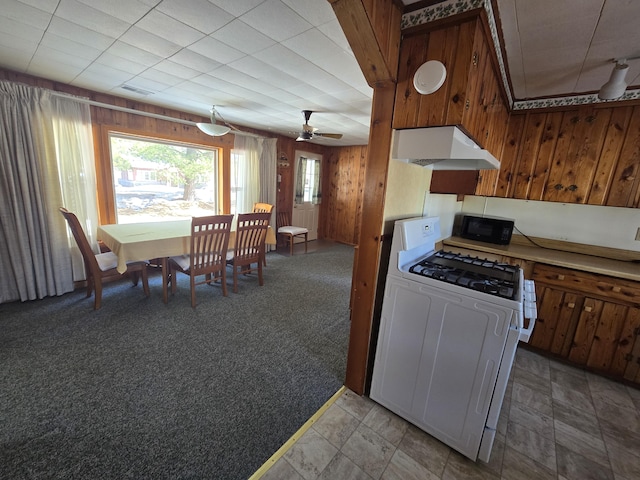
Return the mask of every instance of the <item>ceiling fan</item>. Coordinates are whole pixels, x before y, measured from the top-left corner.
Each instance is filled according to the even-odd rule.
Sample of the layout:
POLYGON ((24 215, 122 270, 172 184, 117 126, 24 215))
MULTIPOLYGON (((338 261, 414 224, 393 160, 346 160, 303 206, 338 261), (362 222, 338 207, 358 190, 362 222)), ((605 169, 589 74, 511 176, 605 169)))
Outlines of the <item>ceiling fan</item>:
POLYGON ((343 135, 336 133, 326 133, 318 132, 316 128, 313 127, 308 124, 310 117, 313 112, 310 110, 303 110, 302 113, 306 122, 302 126, 302 130, 298 134, 298 138, 296 138, 296 141, 307 141, 311 140, 315 137, 324 137, 334 139, 341 139, 343 135))

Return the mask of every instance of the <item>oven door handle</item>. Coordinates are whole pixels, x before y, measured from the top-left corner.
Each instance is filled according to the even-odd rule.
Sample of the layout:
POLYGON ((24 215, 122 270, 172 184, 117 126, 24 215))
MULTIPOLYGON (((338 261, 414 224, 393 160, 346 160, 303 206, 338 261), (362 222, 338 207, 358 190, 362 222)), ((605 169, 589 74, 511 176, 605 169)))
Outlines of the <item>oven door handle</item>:
POLYGON ((524 297, 523 302, 524 318, 528 320, 528 324, 526 328, 523 327, 520 331, 519 340, 528 343, 534 328, 536 322, 537 316, 536 298, 534 281, 530 280, 524 280, 524 297))

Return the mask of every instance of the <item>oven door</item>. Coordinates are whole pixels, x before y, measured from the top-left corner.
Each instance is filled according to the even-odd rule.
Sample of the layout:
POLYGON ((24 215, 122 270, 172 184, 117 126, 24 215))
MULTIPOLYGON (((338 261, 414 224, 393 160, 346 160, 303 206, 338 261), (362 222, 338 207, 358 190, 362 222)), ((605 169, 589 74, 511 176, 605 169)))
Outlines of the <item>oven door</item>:
POLYGON ((371 398, 473 460, 477 457, 495 387, 508 333, 513 319, 513 310, 508 307, 478 300, 470 296, 449 291, 446 284, 441 288, 391 276, 387 281, 370 394, 371 398))

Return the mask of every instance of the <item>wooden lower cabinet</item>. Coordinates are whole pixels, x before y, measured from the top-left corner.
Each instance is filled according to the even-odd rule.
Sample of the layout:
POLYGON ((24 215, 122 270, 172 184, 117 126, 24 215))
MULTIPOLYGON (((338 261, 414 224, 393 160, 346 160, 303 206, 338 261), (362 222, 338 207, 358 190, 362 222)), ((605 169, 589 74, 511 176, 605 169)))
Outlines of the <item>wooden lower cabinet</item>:
POLYGON ((536 264, 533 269, 533 277, 536 282, 536 291, 538 302, 538 319, 529 343, 533 347, 605 375, 640 384, 640 286, 626 280, 540 264, 536 264), (619 292, 625 292, 628 302, 617 298, 619 292))

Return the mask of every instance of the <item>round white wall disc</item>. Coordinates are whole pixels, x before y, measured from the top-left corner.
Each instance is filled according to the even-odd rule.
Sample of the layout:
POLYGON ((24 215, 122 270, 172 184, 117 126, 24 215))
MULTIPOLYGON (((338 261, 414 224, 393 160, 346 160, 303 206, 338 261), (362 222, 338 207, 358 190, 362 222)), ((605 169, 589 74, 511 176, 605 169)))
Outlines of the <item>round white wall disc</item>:
POLYGON ((446 77, 446 68, 440 61, 432 60, 426 62, 419 67, 413 78, 413 83, 416 90, 421 94, 431 94, 438 90, 444 82, 446 77))

